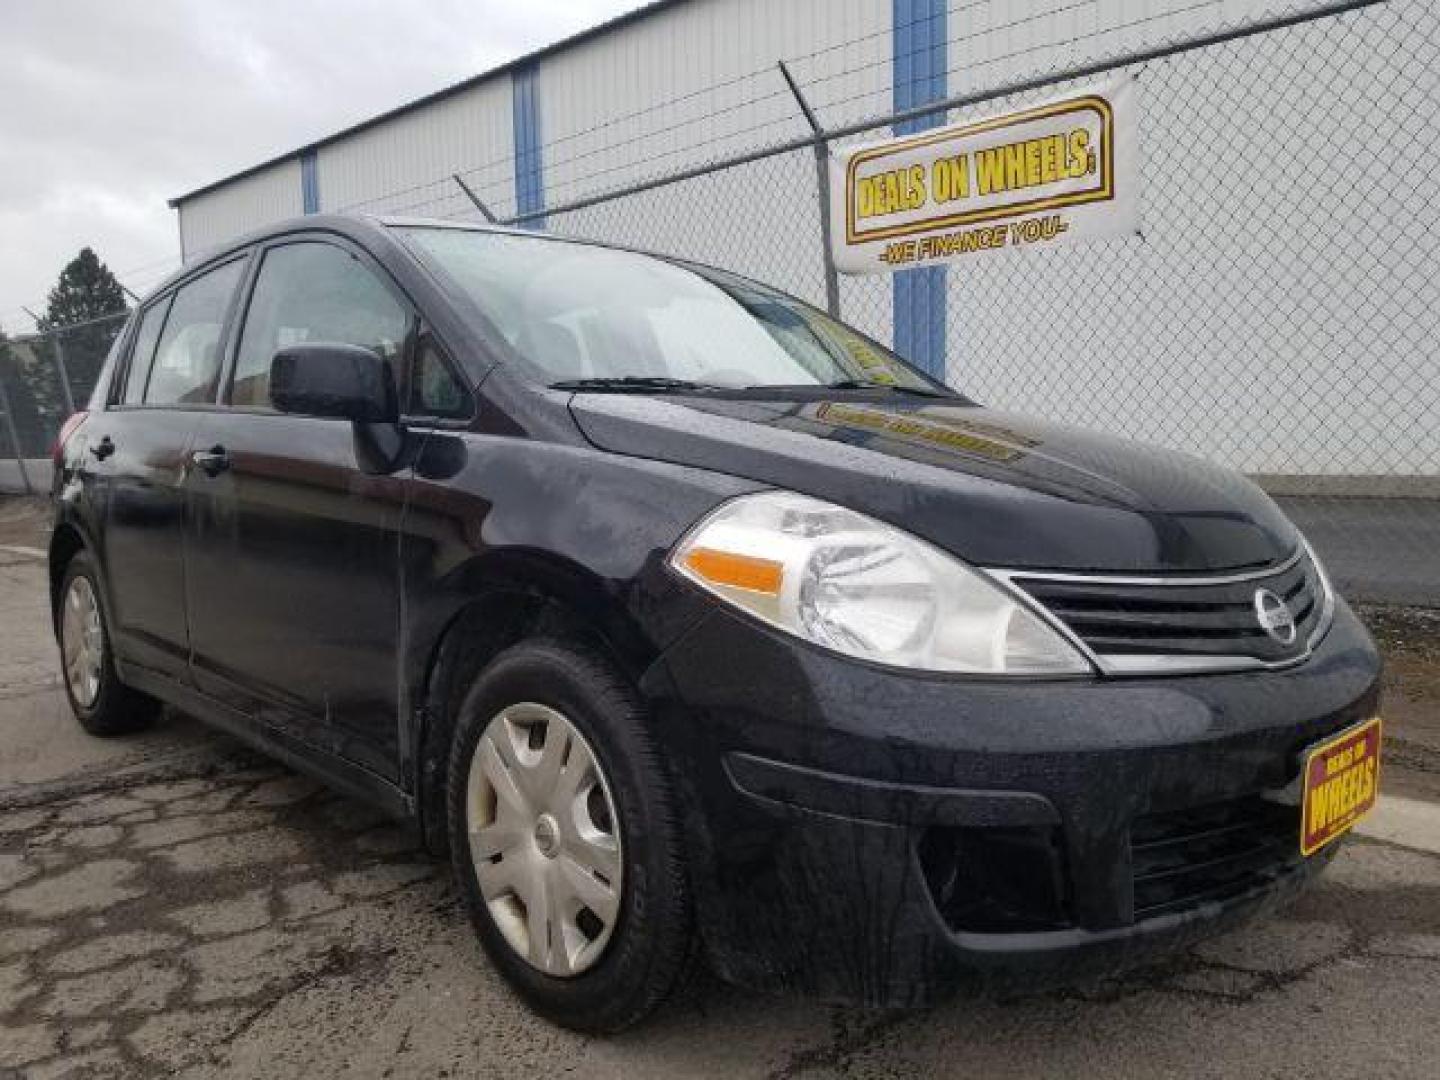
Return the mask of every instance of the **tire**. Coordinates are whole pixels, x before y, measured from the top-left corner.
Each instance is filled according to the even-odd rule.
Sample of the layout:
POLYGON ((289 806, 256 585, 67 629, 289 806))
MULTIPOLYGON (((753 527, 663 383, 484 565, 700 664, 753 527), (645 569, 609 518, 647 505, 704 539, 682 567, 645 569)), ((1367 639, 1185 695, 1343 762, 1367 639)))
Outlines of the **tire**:
POLYGON ((89 734, 105 737, 132 733, 145 727, 153 721, 159 710, 158 701, 123 684, 115 668, 100 578, 90 555, 82 550, 72 557, 63 576, 56 622, 57 637, 61 652, 62 682, 73 713, 83 729, 89 734), (88 649, 99 649, 98 662, 84 665, 94 681, 77 676, 75 649, 82 637, 88 640, 88 649), (94 621, 90 622, 88 604, 93 604, 94 621))
POLYGON ((489 958, 534 1011, 562 1026, 588 1033, 615 1033, 636 1024, 661 1004, 690 973, 695 948, 691 902, 670 786, 647 727, 645 710, 631 685, 599 653, 569 641, 538 639, 516 645, 497 656, 476 679, 457 711, 449 766, 447 796, 451 855, 459 890, 489 958), (597 879, 604 885, 594 911, 584 906, 567 922, 565 896, 579 864, 596 868, 578 893, 588 899, 597 879), (570 725, 561 776, 552 789, 545 786, 555 715, 570 725), (538 890, 548 901, 540 937, 521 896, 535 894, 534 868, 562 884, 538 890), (489 781, 498 758, 513 754, 500 775, 519 778, 507 796, 489 781), (584 819, 546 830, 543 806, 584 819), (527 792, 568 788, 578 784, 579 795, 563 789, 548 802, 527 792), (472 849, 471 826, 492 825, 472 849), (591 846, 616 848, 608 865, 591 846), (591 759, 597 767, 588 788, 577 777, 586 774, 591 759), (613 899, 615 914, 608 923, 601 916, 613 899), (525 884, 509 893, 503 883, 512 879, 525 884), (495 753, 505 737, 520 740, 495 753), (616 871, 617 887, 605 893, 616 871), (542 944, 522 951, 525 941, 542 944))

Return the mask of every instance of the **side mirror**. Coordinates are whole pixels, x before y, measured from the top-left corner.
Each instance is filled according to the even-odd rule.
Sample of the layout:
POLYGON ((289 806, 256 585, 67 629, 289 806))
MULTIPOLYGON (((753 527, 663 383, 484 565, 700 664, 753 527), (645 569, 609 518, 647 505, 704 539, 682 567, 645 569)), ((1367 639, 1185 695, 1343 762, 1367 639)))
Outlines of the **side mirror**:
POLYGON ((272 359, 270 375, 270 395, 275 408, 281 412, 311 416, 341 418, 362 423, 395 423, 400 415, 392 370, 377 353, 368 348, 342 343, 315 343, 289 346, 278 350, 272 359))

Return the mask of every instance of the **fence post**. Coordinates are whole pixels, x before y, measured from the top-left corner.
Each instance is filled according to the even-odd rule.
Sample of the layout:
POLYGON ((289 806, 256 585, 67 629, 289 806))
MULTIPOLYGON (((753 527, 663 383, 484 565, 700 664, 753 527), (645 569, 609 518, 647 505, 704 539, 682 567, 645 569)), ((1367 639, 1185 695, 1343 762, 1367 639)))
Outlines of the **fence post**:
POLYGON ((776 62, 780 71, 812 131, 817 173, 817 184, 822 254, 826 293, 827 311, 834 318, 840 318, 840 304, 837 273, 831 246, 831 202, 829 160, 829 144, 824 131, 784 61, 776 62))
MULTIPOLYGON (((33 494, 34 490, 30 481, 24 458, 24 453, 16 426, 4 375, 0 371, 0 411, 4 414, 21 479, 26 494, 33 494)), ((7 349, 4 355, 11 355, 7 349)))
POLYGON ((75 412, 75 406, 72 387, 69 378, 62 342, 62 332, 57 329, 51 335, 53 343, 55 364, 60 381, 67 418, 75 412))
POLYGON ((457 172, 451 175, 455 182, 488 223, 493 224, 497 223, 496 217, 465 182, 457 172))

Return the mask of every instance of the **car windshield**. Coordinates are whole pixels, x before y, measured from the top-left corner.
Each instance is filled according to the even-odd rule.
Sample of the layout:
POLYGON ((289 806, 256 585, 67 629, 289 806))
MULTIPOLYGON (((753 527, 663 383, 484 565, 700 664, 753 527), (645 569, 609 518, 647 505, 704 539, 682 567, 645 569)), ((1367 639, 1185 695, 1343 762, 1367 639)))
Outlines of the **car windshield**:
POLYGON ((881 386, 923 393, 948 393, 944 387, 919 374, 877 343, 798 300, 739 277, 630 252, 538 237, 463 229, 407 226, 401 230, 478 306, 540 381, 549 384, 584 384, 641 389, 725 388, 829 386, 859 388, 881 386))

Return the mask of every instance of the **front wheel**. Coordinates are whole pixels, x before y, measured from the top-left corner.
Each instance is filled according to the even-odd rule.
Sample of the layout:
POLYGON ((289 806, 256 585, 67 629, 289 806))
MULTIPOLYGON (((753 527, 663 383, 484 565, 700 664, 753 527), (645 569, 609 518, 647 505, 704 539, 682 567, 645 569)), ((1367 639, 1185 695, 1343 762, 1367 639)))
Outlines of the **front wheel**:
POLYGON ((449 826, 457 883, 483 944, 494 963, 536 1011, 565 1026, 589 1032, 615 1032, 638 1022, 669 995, 687 969, 693 942, 689 896, 669 786, 633 689, 601 655, 569 642, 542 640, 521 644, 501 654, 479 676, 458 711, 449 772, 449 826))
POLYGON ((67 565, 61 587, 57 623, 65 689, 74 715, 87 733, 99 736, 119 735, 139 730, 152 722, 159 708, 157 701, 121 683, 115 667, 107 628, 98 574, 88 553, 76 554, 67 565))

